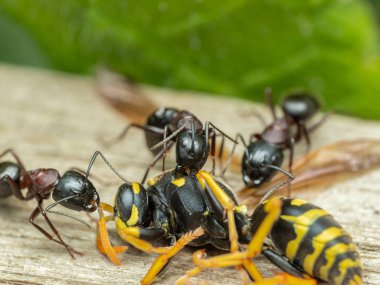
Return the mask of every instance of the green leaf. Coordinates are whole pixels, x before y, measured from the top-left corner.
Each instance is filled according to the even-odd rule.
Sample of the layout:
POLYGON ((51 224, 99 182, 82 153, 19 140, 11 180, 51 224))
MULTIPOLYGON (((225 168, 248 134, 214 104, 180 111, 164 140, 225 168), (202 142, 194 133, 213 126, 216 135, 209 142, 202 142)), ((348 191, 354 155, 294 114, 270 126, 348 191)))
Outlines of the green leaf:
POLYGON ((380 119, 378 108, 380 104, 380 65, 376 25, 369 8, 364 1, 342 0, 276 1, 272 0, 260 1, 236 0, 161 1, 47 0, 2 0, 0 8, 22 24, 45 50, 55 68, 77 72, 91 72, 98 63, 105 64, 141 82, 182 89, 193 89, 242 97, 254 100, 263 100, 263 88, 271 85, 278 96, 293 88, 310 89, 323 99, 326 109, 342 110, 365 117, 380 119))

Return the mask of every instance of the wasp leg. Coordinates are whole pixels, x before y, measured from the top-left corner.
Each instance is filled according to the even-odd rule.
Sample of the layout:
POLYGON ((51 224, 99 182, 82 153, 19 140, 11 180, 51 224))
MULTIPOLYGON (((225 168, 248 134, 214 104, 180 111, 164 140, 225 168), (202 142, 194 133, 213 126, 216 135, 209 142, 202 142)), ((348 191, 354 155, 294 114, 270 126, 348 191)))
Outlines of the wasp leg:
POLYGON ((116 228, 119 236, 125 241, 144 252, 149 253, 159 253, 157 254, 167 253, 172 247, 155 247, 147 241, 142 238, 146 237, 149 239, 157 239, 165 234, 165 230, 161 228, 145 228, 136 226, 132 226, 128 227, 120 218, 116 218, 115 223, 116 221, 116 228))
POLYGON ((98 225, 98 231, 99 241, 101 242, 97 242, 97 244, 99 251, 104 252, 107 256, 115 265, 120 266, 121 262, 116 253, 117 253, 115 249, 113 248, 109 239, 108 231, 106 225, 106 219, 104 216, 103 210, 109 212, 113 213, 113 209, 110 205, 103 203, 102 202, 99 209, 98 209, 100 217, 98 225))
POLYGON ((263 250, 262 253, 269 261, 278 267, 282 270, 292 275, 299 277, 304 277, 304 273, 290 263, 285 257, 280 255, 272 249, 268 248, 263 250))
MULTIPOLYGON (((98 230, 97 237, 97 247, 100 252, 104 254, 106 254, 106 253, 105 249, 104 249, 102 244, 100 234, 98 230)), ((128 246, 113 246, 115 253, 121 253, 127 250, 128 248, 128 246)), ((105 222, 107 222, 113 220, 113 216, 107 216, 109 217, 105 217, 105 222)))
POLYGON ((169 251, 165 253, 160 255, 155 261, 145 276, 141 281, 141 284, 145 285, 147 284, 151 284, 162 270, 168 261, 181 250, 190 242, 200 236, 204 234, 204 230, 200 227, 195 230, 184 235, 175 243, 173 247, 171 247, 169 251))
POLYGON ((229 235, 229 239, 231 243, 231 252, 235 252, 239 249, 238 242, 238 236, 235 221, 234 213, 236 206, 235 202, 231 199, 208 172, 200 170, 197 175, 202 181, 207 183, 214 195, 222 206, 225 211, 227 211, 228 225, 229 235))
POLYGON ((216 268, 234 266, 238 268, 243 266, 253 280, 258 281, 263 280, 262 275, 251 260, 260 253, 265 238, 269 233, 273 225, 280 215, 281 209, 281 200, 278 198, 274 198, 265 203, 264 210, 267 214, 264 218, 260 226, 254 235, 246 251, 240 252, 234 252, 210 258, 204 258, 204 251, 198 251, 194 253, 193 258, 194 263, 197 267, 187 272, 185 276, 180 279, 180 284, 183 284, 189 278, 197 274, 207 268, 216 268))

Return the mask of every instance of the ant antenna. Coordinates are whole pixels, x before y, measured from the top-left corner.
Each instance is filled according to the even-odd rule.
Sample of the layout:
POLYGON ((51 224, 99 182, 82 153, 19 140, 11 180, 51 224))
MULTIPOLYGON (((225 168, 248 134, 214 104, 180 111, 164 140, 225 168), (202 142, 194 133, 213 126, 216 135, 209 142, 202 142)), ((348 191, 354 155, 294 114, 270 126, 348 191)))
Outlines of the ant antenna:
POLYGON ((279 189, 291 182, 291 181, 295 179, 295 176, 289 172, 281 168, 274 165, 263 165, 263 167, 266 167, 274 169, 281 172, 289 177, 286 181, 278 183, 279 184, 275 185, 269 189, 265 195, 262 198, 259 203, 260 204, 264 201, 268 199, 271 195, 279 189))
POLYGON ((180 132, 191 122, 194 120, 190 119, 187 121, 180 127, 176 130, 170 135, 160 142, 152 147, 151 146, 151 150, 155 150, 156 149, 170 140, 174 137, 180 132))
POLYGON ((87 179, 90 173, 90 171, 98 155, 100 155, 100 156, 110 169, 122 180, 126 183, 130 184, 130 182, 129 182, 120 174, 118 172, 110 163, 100 151, 95 151, 95 152, 92 157, 87 170, 86 175, 86 179, 87 179))
POLYGON ((236 144, 238 144, 237 140, 234 139, 229 136, 217 127, 212 123, 209 121, 208 120, 205 124, 205 130, 206 142, 208 142, 209 126, 210 125, 220 133, 227 138, 236 144))
POLYGON ((46 213, 47 212, 54 207, 59 204, 63 202, 67 202, 65 201, 75 198, 79 196, 78 194, 74 194, 76 195, 69 196, 61 199, 51 204, 45 208, 46 213))
POLYGON ((45 212, 59 215, 64 216, 68 218, 70 218, 78 222, 83 224, 84 225, 89 229, 91 229, 91 226, 89 224, 82 220, 78 218, 72 216, 65 213, 59 212, 57 211, 45 210, 45 212))

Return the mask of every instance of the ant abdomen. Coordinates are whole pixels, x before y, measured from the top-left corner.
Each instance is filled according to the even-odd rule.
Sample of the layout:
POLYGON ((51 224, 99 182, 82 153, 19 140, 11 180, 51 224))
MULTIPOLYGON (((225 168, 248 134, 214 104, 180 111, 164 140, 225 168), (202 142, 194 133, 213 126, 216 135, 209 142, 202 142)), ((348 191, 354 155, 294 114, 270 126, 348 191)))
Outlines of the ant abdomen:
POLYGON ((21 170, 18 164, 12 162, 6 161, 0 163, 0 199, 5 198, 12 195, 12 192, 9 184, 7 180, 2 178, 8 177, 7 176, 12 180, 18 184, 20 180, 21 170))
POLYGON ((284 113, 296 121, 304 121, 310 118, 316 114, 320 107, 319 103, 315 97, 304 92, 297 93, 293 93, 285 97, 281 105, 281 107, 284 113))

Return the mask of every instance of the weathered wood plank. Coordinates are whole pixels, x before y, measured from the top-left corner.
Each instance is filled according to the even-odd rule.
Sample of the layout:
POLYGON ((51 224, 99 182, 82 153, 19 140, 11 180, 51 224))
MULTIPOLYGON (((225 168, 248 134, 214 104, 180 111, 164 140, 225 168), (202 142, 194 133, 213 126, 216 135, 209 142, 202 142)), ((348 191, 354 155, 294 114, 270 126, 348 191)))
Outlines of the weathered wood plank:
MULTIPOLYGON (((93 152, 100 148, 114 165, 126 178, 139 180, 151 158, 150 153, 142 147, 144 143, 142 134, 134 130, 128 140, 110 149, 103 149, 98 137, 115 136, 123 127, 126 122, 106 107, 94 94, 94 81, 89 78, 45 71, 0 65, 0 150, 12 147, 19 153, 28 168, 53 167, 63 172, 71 166, 85 168, 93 152)), ((122 255, 123 266, 115 267, 97 252, 95 245, 95 229, 88 230, 73 221, 60 217, 52 218, 64 237, 73 247, 83 252, 85 256, 72 260, 65 250, 48 241, 28 223, 28 218, 35 205, 33 201, 22 202, 12 197, 0 201, 0 284, 137 284, 155 258, 133 249, 122 255)), ((365 284, 380 284, 380 244, 379 201, 380 170, 375 170, 317 191, 305 192, 302 196, 332 212, 353 236, 360 249, 365 267, 365 284)), ((210 120, 232 135, 238 131, 246 135, 262 128, 255 118, 242 115, 254 109, 265 113, 262 106, 244 101, 208 96, 204 94, 192 94, 146 88, 147 93, 162 106, 167 105, 190 109, 203 120, 210 120)), ((358 138, 380 138, 380 123, 334 116, 313 135, 313 148, 338 140, 358 138)), ((182 274, 191 267, 191 249, 187 249, 173 260, 169 269, 160 280, 160 284, 171 284, 182 274)), ((232 269, 206 271, 200 278, 219 284, 239 284, 239 275, 232 269)), ((95 175, 115 182, 115 186, 104 189, 98 184, 98 189, 104 201, 111 203, 119 182, 104 164, 97 163, 94 169, 95 175)), ((260 256, 256 261, 265 274, 269 275, 279 271, 260 256)), ((237 189, 241 186, 239 174, 233 173, 229 175, 231 183, 237 189)), ((113 231, 112 238, 115 243, 122 243, 113 231)), ((84 214, 79 215, 88 220, 84 214)))

